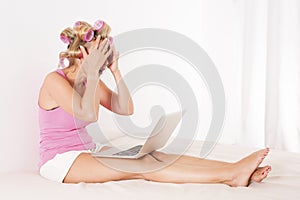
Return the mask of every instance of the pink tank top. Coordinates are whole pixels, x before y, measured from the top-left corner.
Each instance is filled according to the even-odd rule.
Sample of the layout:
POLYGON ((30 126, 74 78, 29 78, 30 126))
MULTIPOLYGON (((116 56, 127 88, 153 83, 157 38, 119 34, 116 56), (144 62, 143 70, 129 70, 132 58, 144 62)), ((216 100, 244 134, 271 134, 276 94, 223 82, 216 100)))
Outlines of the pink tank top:
MULTIPOLYGON (((91 122, 85 122, 78 119, 68 113, 60 107, 55 108, 51 110, 46 110, 42 108, 38 105, 39 113, 40 141, 40 160, 38 164, 38 169, 49 160, 53 158, 57 154, 62 153, 73 150, 85 150, 95 148, 95 143, 93 143, 91 136, 89 136, 85 127, 91 122)), ((66 78, 62 70, 59 69, 55 71, 66 78)))

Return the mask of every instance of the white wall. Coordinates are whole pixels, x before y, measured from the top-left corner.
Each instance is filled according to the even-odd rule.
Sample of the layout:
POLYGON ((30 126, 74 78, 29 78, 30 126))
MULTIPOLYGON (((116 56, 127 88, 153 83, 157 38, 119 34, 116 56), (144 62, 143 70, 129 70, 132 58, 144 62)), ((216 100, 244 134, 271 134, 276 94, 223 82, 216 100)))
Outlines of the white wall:
MULTIPOLYGON (((99 18, 108 22, 112 28, 112 35, 139 28, 151 27, 168 29, 176 31, 189 37, 201 45, 216 64, 224 84, 227 99, 226 120, 221 142, 234 143, 239 130, 237 123, 239 119, 239 108, 240 80, 235 75, 240 73, 236 58, 238 54, 237 49, 239 33, 236 29, 236 25, 239 21, 236 9, 239 5, 238 1, 227 0, 221 1, 216 0, 166 1, 156 0, 96 1, 81 1, 77 0, 67 1, 54 0, 50 1, 39 1, 35 0, 17 1, 11 1, 3 2, 0 9, 1 22, 1 63, 2 67, 1 90, 1 104, 2 108, 1 119, 0 172, 9 170, 26 169, 34 169, 38 160, 38 146, 39 136, 37 108, 38 91, 45 75, 49 72, 56 69, 59 50, 64 50, 65 46, 59 39, 59 34, 65 27, 70 26, 77 20, 85 20, 92 23, 99 18)), ((196 80, 191 73, 187 79, 192 83, 197 83, 196 88, 204 92, 198 95, 201 121, 199 132, 200 140, 209 126, 211 113, 209 96, 201 79, 196 80)), ((152 101, 143 98, 143 93, 137 93, 134 99, 136 103, 137 113, 133 120, 144 125, 148 123, 147 119, 139 117, 139 110, 152 107, 152 101)), ((135 65, 146 64, 156 57, 158 63, 174 64, 171 56, 152 52, 151 56, 145 58, 145 63, 140 58, 135 65)), ((109 73, 105 73, 105 80, 112 86, 112 79, 109 73)), ((119 63, 133 63, 133 58, 140 56, 136 54, 129 60, 124 59, 119 63)), ((119 66, 124 75, 131 66, 119 66)), ((146 91, 155 93, 155 89, 149 87, 146 91)), ((162 105, 166 104, 167 98, 161 102, 162 105)), ((106 130, 114 129, 110 127, 102 127, 106 130)), ((164 94, 172 99, 172 95, 166 93, 164 94)), ((154 99, 153 102, 159 103, 159 99, 154 99)))

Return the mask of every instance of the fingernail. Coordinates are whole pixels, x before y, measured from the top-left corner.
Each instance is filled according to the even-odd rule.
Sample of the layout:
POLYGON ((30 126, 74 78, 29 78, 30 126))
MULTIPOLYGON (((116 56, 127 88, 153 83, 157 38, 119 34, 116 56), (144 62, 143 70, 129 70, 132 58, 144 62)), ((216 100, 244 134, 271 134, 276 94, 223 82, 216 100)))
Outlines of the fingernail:
POLYGON ((262 175, 264 175, 264 172, 262 172, 262 175))

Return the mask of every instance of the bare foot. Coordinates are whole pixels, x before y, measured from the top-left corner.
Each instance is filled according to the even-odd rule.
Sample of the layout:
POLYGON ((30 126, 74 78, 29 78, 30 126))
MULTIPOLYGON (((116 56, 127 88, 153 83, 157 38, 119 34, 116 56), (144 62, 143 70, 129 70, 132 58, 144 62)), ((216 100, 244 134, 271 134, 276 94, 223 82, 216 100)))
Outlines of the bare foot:
POLYGON ((257 168, 253 173, 251 176, 250 180, 256 182, 260 182, 267 177, 268 174, 271 170, 271 166, 267 165, 267 166, 257 168))
POLYGON ((231 179, 225 183, 231 186, 237 187, 238 186, 248 186, 250 178, 253 173, 262 162, 263 160, 267 155, 269 151, 269 147, 255 152, 230 166, 232 174, 231 179))

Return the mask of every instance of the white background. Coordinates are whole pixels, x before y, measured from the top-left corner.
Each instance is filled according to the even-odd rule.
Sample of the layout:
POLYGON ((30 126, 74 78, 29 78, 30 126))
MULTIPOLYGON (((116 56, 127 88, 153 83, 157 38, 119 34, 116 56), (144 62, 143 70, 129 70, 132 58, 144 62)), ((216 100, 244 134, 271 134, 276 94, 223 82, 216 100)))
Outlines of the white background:
MULTIPOLYGON (((111 36, 130 30, 150 27, 168 29, 181 33, 198 43, 208 54, 214 62, 219 72, 225 88, 226 100, 226 119, 220 140, 221 143, 240 144, 238 138, 242 137, 241 128, 241 95, 242 91, 241 68, 239 64, 241 60, 240 44, 243 34, 238 28, 243 21, 240 17, 243 12, 243 1, 233 0, 193 0, 189 1, 157 0, 95 1, 61 1, 57 0, 47 1, 16 1, 12 0, 2 3, 0 10, 1 22, 1 67, 2 71, 1 84, 1 116, 0 171, 35 168, 38 160, 39 135, 37 102, 39 89, 46 74, 57 68, 59 52, 65 50, 66 46, 59 40, 59 34, 65 28, 72 25, 78 20, 83 20, 93 24, 95 20, 100 19, 105 20, 112 28, 111 36)), ((176 57, 159 52, 151 51, 136 53, 120 59, 120 69, 123 74, 140 65, 152 63, 168 65, 180 72, 197 92, 196 94, 199 104, 199 126, 198 139, 202 139, 205 135, 210 123, 211 107, 209 96, 201 77, 196 76, 189 66, 176 57)), ((173 109, 177 106, 175 97, 163 88, 150 87, 139 90, 134 96, 136 112, 132 118, 135 123, 145 127, 149 122, 149 116, 145 115, 153 105, 159 104, 168 109, 173 109)), ((99 124, 106 134, 115 129, 110 114, 102 108, 100 113, 99 124)), ((110 87, 114 86, 111 74, 107 71, 104 75, 104 79, 110 87)), ((248 145, 258 147, 264 146, 264 142, 258 141, 250 141, 248 145)))

